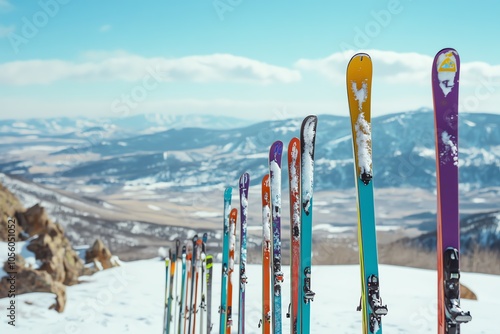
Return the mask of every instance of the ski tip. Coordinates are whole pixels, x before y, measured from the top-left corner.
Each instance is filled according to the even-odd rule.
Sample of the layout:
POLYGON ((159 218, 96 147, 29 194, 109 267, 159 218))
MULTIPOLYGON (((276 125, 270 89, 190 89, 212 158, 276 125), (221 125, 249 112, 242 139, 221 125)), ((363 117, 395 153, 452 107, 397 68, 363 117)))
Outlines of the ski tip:
POLYGON ((227 187, 224 192, 224 200, 228 201, 231 200, 232 192, 232 187, 227 187))
POLYGON ((239 180, 240 188, 242 187, 240 186, 248 185, 248 184, 250 181, 250 176, 248 172, 246 172, 241 175, 239 180))
POLYGON ((353 61, 354 60, 358 60, 362 61, 366 59, 372 60, 369 54, 367 53, 362 52, 358 52, 353 55, 350 60, 349 63, 353 61))
POLYGON ((270 150, 270 154, 269 156, 270 160, 278 160, 282 153, 283 149, 283 142, 279 140, 277 140, 271 145, 270 150))

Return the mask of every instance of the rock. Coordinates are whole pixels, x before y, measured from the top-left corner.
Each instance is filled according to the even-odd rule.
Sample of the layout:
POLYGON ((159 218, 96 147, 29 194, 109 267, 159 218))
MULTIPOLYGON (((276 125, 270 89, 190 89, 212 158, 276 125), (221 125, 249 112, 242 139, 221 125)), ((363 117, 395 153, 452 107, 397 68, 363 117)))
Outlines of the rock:
MULTIPOLYGON (((9 217, 14 218, 17 211, 22 211, 23 209, 21 204, 17 198, 7 189, 0 183, 0 241, 6 241, 8 236, 8 221, 9 217)), ((22 229, 16 221, 16 240, 19 240, 18 236, 22 231, 22 229)))
MULTIPOLYGON (((63 312, 66 304, 66 287, 61 283, 53 280, 52 276, 48 273, 44 271, 25 267, 25 262, 23 257, 19 254, 16 257, 15 268, 9 268, 6 263, 3 268, 8 272, 18 272, 15 276, 15 285, 16 295, 33 292, 45 292, 54 293, 56 296, 56 303, 50 307, 54 309, 58 312, 63 312)), ((9 276, 3 276, 0 281, 0 298, 4 298, 8 296, 8 291, 10 287, 9 276)))
POLYGON ((40 233, 36 238, 31 241, 27 248, 36 254, 36 259, 41 261, 43 265, 38 269, 47 271, 55 281, 60 282, 66 285, 73 285, 78 283, 78 278, 83 272, 83 264, 76 253, 72 248, 69 240, 65 237, 63 228, 58 224, 53 223, 49 221, 45 230, 40 233))
POLYGON ((477 296, 467 287, 460 283, 460 298, 462 299, 477 300, 477 296))
POLYGON ((85 263, 95 263, 96 267, 101 270, 119 266, 118 262, 114 258, 109 250, 103 243, 99 238, 94 243, 92 247, 87 250, 85 257, 85 263), (99 265, 102 266, 102 269, 99 268, 99 265))
POLYGON ((53 224, 48 218, 44 208, 38 204, 36 204, 30 208, 25 212, 19 212, 16 214, 19 224, 26 233, 30 236, 44 233, 49 227, 49 226, 53 224))

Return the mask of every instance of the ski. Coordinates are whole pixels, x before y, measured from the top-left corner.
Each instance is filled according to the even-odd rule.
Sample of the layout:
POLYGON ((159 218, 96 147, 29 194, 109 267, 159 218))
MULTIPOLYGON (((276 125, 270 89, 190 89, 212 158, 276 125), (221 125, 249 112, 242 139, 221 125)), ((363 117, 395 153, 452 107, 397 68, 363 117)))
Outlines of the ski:
POLYGON ((362 311, 362 319, 363 333, 382 333, 382 322, 381 317, 388 312, 387 306, 383 304, 380 297, 377 248, 375 216, 373 192, 372 149, 371 126, 371 112, 370 107, 371 97, 372 63, 368 54, 358 53, 352 57, 347 68, 346 80, 352 131, 355 177, 355 181, 357 192, 358 224, 358 241, 361 275, 361 303, 357 310, 362 311))
POLYGON ((248 196, 250 177, 248 173, 244 173, 240 176, 239 183, 240 207, 240 273, 238 319, 238 334, 245 334, 245 289, 247 282, 246 270, 247 254, 247 227, 248 205, 248 196))
POLYGON ((212 294, 212 282, 213 260, 213 256, 211 255, 207 255, 206 258, 206 267, 207 271, 206 275, 207 285, 207 295, 206 299, 207 307, 207 329, 206 333, 211 333, 212 326, 211 317, 212 294))
POLYGON ((290 310, 287 315, 290 319, 291 333, 296 334, 300 332, 299 313, 299 294, 300 268, 300 222, 301 214, 300 191, 300 140, 295 137, 289 142, 287 155, 288 159, 289 188, 290 204, 290 238, 291 242, 290 257, 290 310))
POLYGON ((195 322, 195 315, 196 317, 195 309, 196 311, 195 298, 196 292, 195 288, 195 284, 197 280, 196 273, 197 275, 197 263, 198 257, 197 259, 198 247, 198 235, 194 235, 192 239, 192 243, 193 247, 192 251, 191 272, 191 277, 190 300, 189 307, 188 330, 188 334, 191 334, 193 325, 195 322))
POLYGON ((228 265, 229 251, 229 218, 231 207, 232 187, 225 188, 224 197, 224 203, 223 226, 223 238, 222 261, 221 294, 221 298, 219 310, 220 315, 219 324, 219 334, 225 334, 226 330, 226 319, 227 292, 228 265))
POLYGON ((184 319, 184 323, 183 327, 184 329, 184 333, 189 333, 188 328, 189 328, 189 324, 191 317, 191 309, 190 300, 191 292, 190 285, 192 278, 192 270, 193 254, 192 243, 190 245, 189 241, 186 247, 187 248, 186 265, 186 275, 185 290, 185 294, 184 299, 185 297, 184 319))
POLYGON ((181 243, 180 239, 176 238, 175 241, 175 255, 176 261, 174 277, 174 284, 172 298, 173 310, 173 314, 170 319, 171 323, 169 333, 176 333, 177 331, 178 322, 177 320, 179 315, 180 307, 179 309, 180 297, 180 280, 182 264, 182 252, 181 243))
POLYGON ((271 289, 270 285, 271 275, 271 266, 270 262, 271 252, 271 230, 270 223, 271 225, 270 187, 269 174, 266 174, 262 180, 262 217, 263 229, 262 252, 262 309, 262 317, 261 321, 262 325, 262 334, 271 334, 271 289))
POLYGON ((169 252, 170 254, 170 261, 169 268, 170 266, 169 286, 169 290, 167 307, 166 324, 166 333, 168 334, 171 332, 171 328, 170 328, 172 320, 173 307, 174 303, 173 304, 174 296, 174 281, 176 266, 177 258, 177 253, 176 251, 174 252, 169 252))
POLYGON ((233 280, 234 266, 234 262, 236 243, 236 225, 238 210, 235 208, 233 208, 230 213, 230 223, 229 232, 230 236, 229 249, 229 258, 228 277, 227 300, 227 315, 226 334, 230 334, 233 323, 232 315, 233 295, 233 280))
POLYGON ((164 328, 163 332, 166 333, 168 332, 168 315, 169 309, 168 305, 169 299, 169 293, 168 289, 169 285, 169 274, 170 256, 171 252, 169 249, 169 255, 165 260, 165 292, 164 313, 164 328))
POLYGON ((184 323, 186 303, 185 294, 186 296, 186 282, 187 278, 186 263, 186 247, 185 244, 182 248, 182 264, 181 285, 180 294, 179 309, 179 313, 177 331, 178 334, 184 334, 184 323))
POLYGON ((312 255, 312 233, 313 193, 314 156, 317 120, 317 116, 311 115, 303 119, 300 135, 300 159, 301 163, 300 176, 301 201, 300 236, 300 273, 302 277, 300 281, 301 286, 300 291, 300 298, 301 303, 299 319, 301 327, 300 333, 308 334, 311 330, 311 302, 313 301, 315 293, 311 289, 312 255))
POLYGON ((274 280, 273 313, 273 328, 275 334, 282 334, 282 313, 281 308, 282 304, 281 295, 281 285, 283 281, 283 273, 281 270, 281 189, 281 163, 283 144, 281 141, 276 141, 271 146, 269 154, 270 187, 271 199, 271 207, 272 227, 273 237, 272 241, 273 249, 273 257, 272 272, 274 280))
POLYGON ((200 280, 201 262, 201 256, 203 245, 203 241, 200 237, 196 241, 195 251, 196 249, 196 259, 194 279, 195 283, 194 293, 193 312, 193 319, 192 334, 196 334, 196 327, 197 319, 200 314, 198 308, 198 300, 200 280))
POLYGON ((432 69, 432 86, 434 107, 435 125, 437 196, 437 244, 438 266, 438 334, 460 334, 460 324, 472 320, 470 313, 462 310, 460 306, 460 265, 459 260, 460 236, 458 178, 458 108, 460 61, 457 51, 453 49, 447 48, 438 52, 434 59, 432 69))
POLYGON ((207 298, 206 294, 207 286, 206 252, 206 245, 208 238, 208 234, 205 232, 202 237, 201 263, 201 299, 199 307, 200 313, 200 334, 206 333, 207 313, 207 304, 206 300, 207 298))

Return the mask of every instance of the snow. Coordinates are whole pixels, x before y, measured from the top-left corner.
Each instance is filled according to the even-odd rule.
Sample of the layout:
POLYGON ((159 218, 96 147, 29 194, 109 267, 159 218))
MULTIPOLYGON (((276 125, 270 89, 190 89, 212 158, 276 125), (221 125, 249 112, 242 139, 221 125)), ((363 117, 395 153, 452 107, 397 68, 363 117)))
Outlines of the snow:
POLYGON ((147 205, 148 208, 154 211, 161 211, 161 208, 157 206, 149 204, 150 205, 147 205))
POLYGON ((468 120, 464 120, 464 123, 470 127, 475 127, 476 125, 477 124, 473 122, 468 120))
POLYGON ((353 232, 353 227, 339 226, 335 226, 328 224, 315 224, 317 225, 313 226, 313 231, 325 231, 329 233, 340 233, 353 232))
POLYGON ((367 83, 366 81, 362 82, 362 86, 358 91, 357 87, 357 83, 353 81, 351 83, 351 88, 354 94, 356 102, 357 100, 358 102, 358 107, 361 112, 362 108, 362 104, 366 101, 367 95, 367 83))
MULTIPOLYGON (((15 241, 15 253, 21 255, 25 260, 25 266, 30 267, 34 269, 38 269, 42 265, 41 261, 37 260, 35 254, 29 250, 27 247, 33 238, 38 237, 36 235, 25 241, 15 241)), ((10 252, 9 249, 9 242, 0 242, 0 278, 7 275, 3 268, 4 263, 8 260, 8 256, 10 252)))
POLYGON ((309 118, 308 123, 304 125, 303 139, 304 143, 302 143, 303 150, 301 153, 301 170, 302 176, 301 183, 302 201, 305 211, 308 212, 309 210, 310 202, 313 196, 313 180, 314 162, 313 158, 314 150, 313 141, 316 135, 315 131, 316 121, 315 119, 309 118))
MULTIPOLYGON (((89 277, 82 277, 86 283, 67 287, 68 300, 65 311, 60 314, 47 308, 54 302, 54 295, 46 293, 32 293, 16 296, 17 315, 15 330, 6 324, 5 314, 0 323, 0 333, 87 333, 98 334, 121 333, 153 333, 161 331, 163 320, 165 273, 164 262, 156 259, 124 263, 121 267, 106 270, 89 277)), ((383 326, 391 333, 437 333, 436 296, 436 271, 381 265, 380 270, 381 297, 388 306, 390 312, 383 319, 383 326), (418 283, 408 287, 408 279, 418 283)), ((311 283, 316 295, 311 307, 312 320, 311 333, 353 334, 361 331, 361 313, 354 310, 360 297, 359 265, 340 265, 336 266, 314 266, 311 283)), ((472 312, 473 321, 461 326, 464 333, 498 333, 497 312, 500 306, 500 289, 493 288, 500 286, 500 276, 467 273, 462 272, 461 281, 476 293, 479 301, 461 300, 463 308, 472 312)), ((261 315, 261 265, 247 265, 247 270, 246 331, 250 333, 261 333, 257 326, 261 315)), ((214 263, 213 275, 212 334, 219 331, 218 297, 220 293, 221 269, 220 263, 214 263)), ((290 294, 288 274, 289 266, 282 266, 286 278, 282 287, 282 312, 286 313, 290 294)), ((233 293, 233 319, 238 319, 238 293, 233 293)), ((289 322, 283 313, 283 333, 290 332, 289 322)), ((0 309, 6 309, 10 299, 0 299, 0 309)), ((236 320, 231 333, 237 333, 236 320)))
POLYGON ((358 158, 358 165, 360 169, 360 173, 363 174, 364 173, 371 174, 372 159, 371 150, 371 128, 370 124, 366 120, 363 112, 360 112, 357 120, 355 125, 356 137, 357 152, 358 158))
POLYGON ((198 211, 197 211, 193 213, 193 215, 202 218, 213 218, 220 217, 220 213, 218 212, 199 211, 198 211))
POLYGON ((453 159, 453 164, 458 167, 458 149, 456 143, 455 144, 454 139, 456 142, 456 138, 454 138, 445 131, 443 131, 441 135, 441 139, 446 148, 446 152, 442 152, 441 155, 442 156, 449 152, 450 152, 451 155, 453 159))
POLYGON ((297 160, 299 156, 298 148, 295 142, 292 148, 291 156, 292 160, 290 164, 290 187, 291 189, 290 194, 295 196, 295 201, 293 206, 292 225, 300 228, 300 219, 301 211, 300 204, 299 181, 299 172, 295 167, 297 164, 297 160))
POLYGON ((359 170, 361 174, 366 173, 371 174, 372 159, 371 158, 371 125, 366 121, 363 110, 363 104, 366 100, 368 95, 368 89, 367 82, 363 81, 360 89, 357 88, 357 83, 353 81, 351 83, 351 88, 354 94, 356 102, 357 100, 358 102, 359 113, 355 125, 357 152, 357 161, 359 170))
POLYGON ((263 207, 263 238, 266 240, 271 240, 271 237, 270 232, 271 234, 270 227, 270 215, 271 215, 270 211, 270 207, 266 205, 266 206, 263 207))
POLYGON ((271 160, 270 163, 271 194, 273 210, 272 211, 273 216, 273 220, 280 218, 281 210, 281 169, 275 160, 271 160))

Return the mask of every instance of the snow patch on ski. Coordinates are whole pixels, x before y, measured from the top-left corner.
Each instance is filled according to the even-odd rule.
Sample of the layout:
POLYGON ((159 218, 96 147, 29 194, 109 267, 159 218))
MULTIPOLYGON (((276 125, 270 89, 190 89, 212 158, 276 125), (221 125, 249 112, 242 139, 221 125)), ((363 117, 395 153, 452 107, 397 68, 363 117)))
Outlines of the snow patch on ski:
MULTIPOLYGON (((447 131, 443 131, 441 135, 441 139, 446 148, 445 152, 441 152, 441 157, 445 156, 449 151, 453 160, 453 164, 454 166, 458 166, 458 148, 455 142, 453 140, 455 139, 450 135, 449 135, 447 131)), ((442 163, 446 161, 442 160, 442 163)))
POLYGON ((351 83, 351 87, 355 97, 355 100, 358 101, 358 107, 361 112, 362 108, 362 104, 366 101, 368 88, 367 87, 367 83, 366 81, 362 82, 362 86, 358 91, 357 87, 357 83, 353 81, 351 83))
MULTIPOLYGON (((298 149, 295 143, 292 147, 292 151, 291 156, 292 158, 290 170, 291 177, 290 181, 291 191, 292 194, 295 194, 295 201, 293 205, 292 225, 300 229, 300 215, 301 209, 300 209, 299 186, 299 172, 296 167, 297 159, 299 154, 298 149)), ((294 238, 300 238, 300 235, 294 236, 294 238)))
POLYGON ((372 165, 371 138, 371 128, 370 123, 366 121, 365 117, 363 112, 360 112, 357 120, 355 124, 356 138, 358 164, 360 175, 364 173, 372 175, 371 167, 372 165))
POLYGON ((271 190, 272 204, 275 209, 272 213, 273 215, 273 220, 280 218, 281 210, 281 169, 276 161, 272 160, 270 163, 271 185, 271 190))
POLYGON ((269 241, 271 240, 270 223, 270 218, 271 214, 270 213, 270 209, 268 205, 267 205, 263 207, 263 217, 264 221, 263 223, 264 233, 263 233, 265 241, 269 241))
POLYGON ((313 178, 314 162, 313 158, 314 150, 313 141, 315 137, 315 123, 311 118, 304 127, 303 140, 304 140, 303 147, 303 152, 301 152, 302 160, 301 159, 302 187, 302 202, 305 212, 309 213, 310 206, 310 202, 313 196, 313 178))
MULTIPOLYGON (((231 222, 230 227, 230 248, 229 246, 230 253, 234 254, 235 250, 236 239, 235 232, 235 228, 236 222, 231 222)), ((232 271, 234 270, 234 255, 230 257, 229 262, 229 270, 232 271)))

